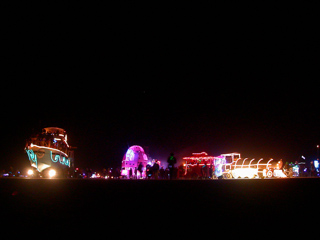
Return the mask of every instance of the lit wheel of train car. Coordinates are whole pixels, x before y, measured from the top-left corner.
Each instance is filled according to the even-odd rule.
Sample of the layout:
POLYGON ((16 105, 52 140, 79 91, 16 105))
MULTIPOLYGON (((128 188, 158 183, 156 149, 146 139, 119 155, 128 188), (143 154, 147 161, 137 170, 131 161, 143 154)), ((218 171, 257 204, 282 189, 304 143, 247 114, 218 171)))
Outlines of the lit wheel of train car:
POLYGON ((229 170, 225 173, 224 174, 224 178, 231 179, 233 178, 232 172, 233 171, 229 170))
POLYGON ((266 170, 266 177, 268 178, 272 178, 273 176, 273 171, 272 170, 268 170, 267 172, 266 170))

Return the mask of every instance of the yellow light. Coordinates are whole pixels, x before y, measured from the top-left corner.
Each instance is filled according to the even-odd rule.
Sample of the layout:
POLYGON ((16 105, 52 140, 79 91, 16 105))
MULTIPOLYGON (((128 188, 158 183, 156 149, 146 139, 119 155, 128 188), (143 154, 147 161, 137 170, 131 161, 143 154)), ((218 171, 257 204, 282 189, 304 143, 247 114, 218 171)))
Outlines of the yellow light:
POLYGON ((34 173, 32 169, 29 169, 27 173, 29 175, 33 175, 33 173, 34 173))
POLYGON ((49 170, 49 174, 48 172, 50 178, 54 177, 56 175, 56 171, 53 169, 49 170))

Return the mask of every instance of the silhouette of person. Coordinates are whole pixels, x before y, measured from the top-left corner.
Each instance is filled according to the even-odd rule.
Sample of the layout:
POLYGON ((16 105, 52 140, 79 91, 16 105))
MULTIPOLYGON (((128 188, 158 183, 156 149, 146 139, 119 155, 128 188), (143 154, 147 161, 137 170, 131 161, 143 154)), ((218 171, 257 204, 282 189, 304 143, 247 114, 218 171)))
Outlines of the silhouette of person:
POLYGON ((140 161, 138 168, 138 170, 140 174, 140 179, 142 179, 143 169, 143 165, 140 161))
POLYGON ((170 180, 172 180, 173 179, 174 165, 177 162, 175 156, 174 158, 174 153, 171 153, 167 161, 168 162, 168 166, 170 173, 170 180))
POLYGON ((159 166, 158 161, 155 161, 154 166, 153 164, 153 169, 154 179, 158 180, 156 179, 158 179, 159 171, 159 166))

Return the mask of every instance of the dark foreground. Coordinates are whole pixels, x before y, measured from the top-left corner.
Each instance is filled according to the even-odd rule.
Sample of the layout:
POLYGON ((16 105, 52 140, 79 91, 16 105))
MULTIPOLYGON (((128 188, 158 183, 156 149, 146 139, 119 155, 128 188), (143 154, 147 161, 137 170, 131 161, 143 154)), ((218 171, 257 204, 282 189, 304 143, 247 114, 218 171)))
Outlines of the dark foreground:
POLYGON ((279 224, 290 222, 296 225, 304 224, 314 216, 318 218, 319 202, 320 179, 316 178, 302 179, 245 180, 210 180, 206 181, 198 180, 155 181, 137 180, 110 180, 42 179, 0 179, 0 188, 1 214, 7 225, 23 227, 30 229, 55 228, 85 230, 91 228, 99 228, 101 224, 107 228, 100 231, 123 231, 129 228, 140 229, 156 227, 160 231, 170 228, 199 229, 216 226, 227 226, 233 229, 238 225, 242 228, 247 224, 254 224, 263 225, 266 220, 279 224))

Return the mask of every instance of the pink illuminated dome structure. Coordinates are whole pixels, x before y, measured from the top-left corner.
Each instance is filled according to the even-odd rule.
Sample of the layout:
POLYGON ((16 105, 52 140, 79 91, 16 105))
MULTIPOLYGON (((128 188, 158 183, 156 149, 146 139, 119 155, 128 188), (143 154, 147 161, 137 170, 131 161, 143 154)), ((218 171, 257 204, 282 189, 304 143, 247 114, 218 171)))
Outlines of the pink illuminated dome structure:
POLYGON ((146 166, 148 162, 148 157, 142 147, 137 145, 135 145, 128 148, 128 149, 122 160, 121 175, 128 178, 131 176, 135 178, 140 178, 145 177, 146 166), (142 167, 143 172, 141 177, 139 170, 138 172, 138 169, 140 163, 142 164, 143 168, 142 167))

